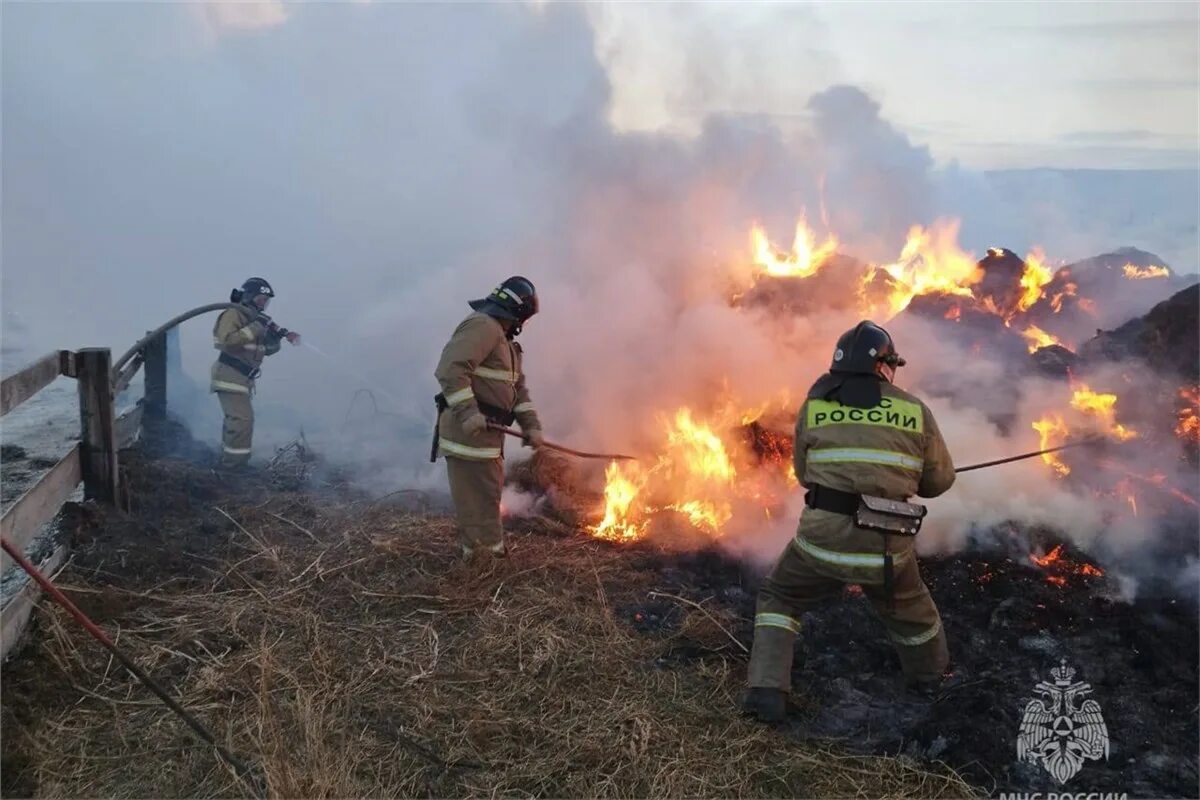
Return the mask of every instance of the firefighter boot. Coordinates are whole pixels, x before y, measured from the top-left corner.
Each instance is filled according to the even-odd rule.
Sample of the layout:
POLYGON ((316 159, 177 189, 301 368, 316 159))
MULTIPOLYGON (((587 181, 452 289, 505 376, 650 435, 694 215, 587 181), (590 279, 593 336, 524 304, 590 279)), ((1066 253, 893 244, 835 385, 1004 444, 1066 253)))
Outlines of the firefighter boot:
POLYGON ((742 703, 742 714, 756 718, 759 722, 770 723, 782 722, 786 716, 787 693, 779 689, 763 687, 752 687, 747 690, 742 703))

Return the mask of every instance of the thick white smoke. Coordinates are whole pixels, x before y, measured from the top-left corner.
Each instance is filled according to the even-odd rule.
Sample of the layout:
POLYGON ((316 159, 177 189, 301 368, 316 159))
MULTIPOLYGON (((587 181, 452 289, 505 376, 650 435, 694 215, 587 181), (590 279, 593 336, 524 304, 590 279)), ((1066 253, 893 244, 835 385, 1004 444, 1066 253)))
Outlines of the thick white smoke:
MULTIPOLYGON (((582 6, 295 5, 237 25, 181 5, 48 5, 7 7, 4 30, 4 287, 6 327, 19 317, 29 340, 60 347, 108 345, 119 352, 146 330, 185 308, 222 299, 249 274, 268 277, 280 296, 270 311, 320 349, 289 349, 267 362, 257 401, 260 448, 304 434, 326 453, 370 476, 372 489, 441 485, 443 478, 427 461, 436 357, 467 304, 508 274, 521 273, 537 282, 545 308, 524 335, 529 380, 549 434, 587 446, 647 447, 655 440, 658 413, 730 394, 753 405, 788 391, 797 400, 827 364, 832 341, 857 318, 838 311, 785 319, 729 307, 729 283, 744 267, 748 228, 759 220, 782 240, 802 208, 817 222, 822 207, 846 251, 864 258, 894 258, 909 226, 947 214, 964 218, 965 245, 979 250, 997 239, 1021 252, 1046 233, 1072 245, 1067 260, 1125 243, 1111 227, 1097 234, 1091 208, 1064 196, 1048 232, 1046 208, 997 190, 990 176, 936 167, 930 153, 891 126, 861 88, 836 85, 810 98, 808 132, 784 135, 769 119, 713 115, 694 139, 613 132, 606 118, 610 87, 582 6)), ((902 381, 920 393, 927 365, 957 361, 958 380, 977 383, 977 408, 931 401, 959 458, 988 458, 1036 445, 1024 407, 1007 437, 986 420, 989 404, 1038 394, 1024 384, 1000 395, 988 389, 1007 383, 1004 364, 965 355, 916 325, 897 332, 913 366, 902 381)), ((1014 516, 1037 522, 1071 521, 1082 537, 1100 528, 1096 513, 1031 464, 968 479, 936 507, 929 544, 954 545, 971 523, 1014 516)), ((209 319, 183 331, 184 367, 202 393, 210 360, 209 319)), ((201 393, 187 408, 197 436, 215 441, 219 428, 217 404, 201 393)), ((778 534, 738 539, 759 554, 775 550, 778 534)))

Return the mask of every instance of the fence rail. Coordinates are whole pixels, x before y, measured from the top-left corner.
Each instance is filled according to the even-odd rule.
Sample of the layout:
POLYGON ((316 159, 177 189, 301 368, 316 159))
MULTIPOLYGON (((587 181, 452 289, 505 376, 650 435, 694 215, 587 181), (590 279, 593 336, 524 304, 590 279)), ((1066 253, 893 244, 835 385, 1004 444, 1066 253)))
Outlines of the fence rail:
MULTIPOLYGON (((0 416, 6 415, 62 376, 74 378, 78 386, 81 440, 19 497, 0 517, 0 535, 19 550, 26 551, 43 527, 56 517, 61 508, 82 482, 85 498, 124 507, 127 502, 120 479, 119 452, 137 440, 144 416, 160 418, 166 414, 167 334, 165 330, 148 340, 143 350, 116 377, 113 373, 111 351, 99 348, 51 352, 0 381, 0 416), (117 418, 114 401, 144 365, 146 394, 133 408, 117 418)), ((7 600, 0 612, 0 661, 5 660, 19 643, 40 594, 32 580, 7 600)), ((49 574, 64 564, 69 553, 69 542, 56 542, 50 555, 38 564, 42 572, 49 574)), ((6 573, 13 565, 6 553, 0 561, 0 573, 6 573)))

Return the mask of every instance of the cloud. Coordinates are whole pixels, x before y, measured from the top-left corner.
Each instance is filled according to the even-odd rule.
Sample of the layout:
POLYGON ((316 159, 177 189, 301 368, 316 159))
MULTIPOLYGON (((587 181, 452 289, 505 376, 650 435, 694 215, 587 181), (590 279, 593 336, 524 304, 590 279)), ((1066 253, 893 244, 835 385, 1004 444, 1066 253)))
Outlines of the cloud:
POLYGON ((206 0, 203 4, 204 13, 209 21, 219 30, 257 30, 275 27, 287 21, 288 13, 282 0, 253 0, 253 2, 243 2, 232 0, 206 0))
POLYGON ((1056 38, 1070 37, 1077 38, 1096 38, 1111 41, 1117 38, 1130 38, 1155 39, 1188 37, 1194 41, 1196 34, 1195 25, 1198 18, 1193 6, 1186 4, 1178 4, 1175 9, 1185 11, 1174 18, 1152 19, 1124 19, 1094 22, 1041 23, 1034 25, 999 25, 1000 31, 1015 34, 1035 34, 1056 38))
POLYGON ((1157 93, 1168 92, 1188 92, 1194 94, 1200 86, 1200 82, 1195 79, 1170 79, 1143 77, 1123 77, 1121 78, 1094 78, 1080 79, 1073 82, 1075 86, 1092 90, 1134 93, 1153 92, 1157 93))

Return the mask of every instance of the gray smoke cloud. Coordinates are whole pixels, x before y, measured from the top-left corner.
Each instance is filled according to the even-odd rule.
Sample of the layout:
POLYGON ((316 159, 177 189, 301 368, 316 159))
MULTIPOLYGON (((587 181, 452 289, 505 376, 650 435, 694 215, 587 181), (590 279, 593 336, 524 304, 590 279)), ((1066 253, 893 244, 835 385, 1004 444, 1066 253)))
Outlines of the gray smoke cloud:
MULTIPOLYGON (((296 5, 233 29, 197 5, 19 4, 6 8, 3 35, 3 288, 6 337, 57 347, 107 345, 119 353, 141 333, 183 309, 218 300, 250 274, 269 278, 280 295, 270 311, 318 348, 289 349, 268 362, 257 402, 260 448, 292 439, 300 430, 336 461, 358 466, 373 490, 442 485, 442 473, 427 463, 434 365, 445 338, 476 298, 509 273, 525 274, 539 284, 544 308, 525 333, 529 379, 549 433, 587 446, 652 448, 661 432, 657 414, 728 393, 751 405, 789 391, 796 400, 827 363, 830 343, 857 315, 830 311, 783 319, 730 307, 729 287, 745 269, 749 226, 757 220, 784 241, 802 208, 816 224, 822 205, 845 250, 863 258, 894 259, 909 227, 943 215, 963 218, 963 245, 978 252, 1001 236, 1016 251, 1038 242, 1067 261, 1119 244, 1156 245, 1136 237, 1162 232, 1164 254, 1195 259, 1186 226, 1164 231, 1155 214, 1179 220, 1178 198, 1099 197, 1063 178, 1049 196, 1038 193, 1052 177, 1026 181, 936 166, 929 150, 893 128, 862 88, 835 85, 811 97, 807 129, 785 133, 766 117, 713 114, 694 139, 613 132, 606 119, 610 87, 585 10, 574 5, 296 5), (1138 209, 1131 222, 1098 229, 1094 219, 1119 219, 1113 208, 1138 209)), ((1075 498, 1032 467, 964 486, 934 508, 949 522, 928 544, 952 547, 972 521, 1015 515, 1036 521, 1074 520, 1081 536, 1097 527, 1075 498)), ((182 332, 183 365, 198 393, 179 399, 198 437, 215 441, 220 427, 217 404, 203 393, 212 356, 208 319, 182 332)), ((1025 438, 1005 438, 977 411, 934 403, 948 435, 971 457, 1001 455, 1029 442, 1029 409, 1019 412, 1025 438)), ((731 545, 764 558, 795 522, 790 518, 731 532, 731 545)), ((921 362, 963 356, 916 326, 903 332, 919 356, 905 382, 922 390, 921 362)), ((966 372, 980 387, 1003 381, 1005 367, 984 358, 966 372)))

